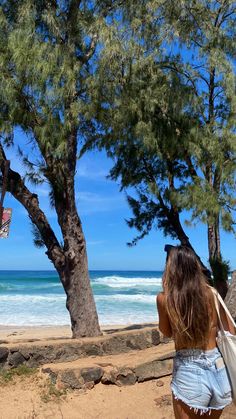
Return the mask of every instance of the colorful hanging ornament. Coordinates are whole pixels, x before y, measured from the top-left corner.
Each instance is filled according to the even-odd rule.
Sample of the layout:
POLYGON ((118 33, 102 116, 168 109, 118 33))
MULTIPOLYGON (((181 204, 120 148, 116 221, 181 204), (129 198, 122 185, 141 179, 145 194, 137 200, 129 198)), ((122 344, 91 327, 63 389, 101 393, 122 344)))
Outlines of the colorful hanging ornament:
POLYGON ((10 208, 4 208, 3 205, 5 195, 7 187, 7 182, 8 172, 10 165, 10 161, 6 159, 5 164, 3 177, 0 204, 0 238, 7 238, 9 234, 9 230, 11 219, 12 213, 12 209, 10 208))

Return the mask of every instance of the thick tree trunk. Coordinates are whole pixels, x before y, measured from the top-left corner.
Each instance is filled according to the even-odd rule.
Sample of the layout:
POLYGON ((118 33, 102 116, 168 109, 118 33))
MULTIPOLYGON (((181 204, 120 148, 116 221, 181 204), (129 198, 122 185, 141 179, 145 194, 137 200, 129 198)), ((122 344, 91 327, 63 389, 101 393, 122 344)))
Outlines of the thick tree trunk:
MULTIPOLYGON (((61 280, 67 296, 67 307, 70 313, 72 333, 72 337, 96 336, 101 334, 99 326, 97 312, 91 288, 88 272, 88 267, 85 241, 80 220, 77 213, 72 195, 70 206, 65 206, 63 201, 59 206, 59 212, 61 225, 64 241, 64 247, 59 243, 45 215, 39 206, 38 198, 36 194, 32 194, 25 185, 20 175, 9 168, 7 190, 11 192, 15 199, 23 205, 27 211, 32 221, 37 226, 47 250, 46 254, 53 263, 58 273, 61 280)), ((0 170, 4 171, 5 154, 0 144, 0 170)))
POLYGON ((71 321, 72 334, 73 338, 96 336, 101 335, 95 303, 92 291, 89 277, 86 247, 86 243, 83 233, 80 219, 75 208, 73 215, 68 213, 64 213, 63 218, 66 219, 66 226, 64 226, 64 244, 66 261, 66 265, 64 269, 60 270, 60 277, 64 287, 67 297, 66 305, 70 315, 71 321))
POLYGON ((72 337, 75 338, 101 335, 95 303, 91 287, 88 271, 86 252, 85 248, 81 252, 81 246, 73 247, 73 251, 75 251, 78 256, 76 256, 72 267, 68 270, 66 269, 60 272, 60 276, 67 296, 66 306, 69 312, 71 321, 72 337))
POLYGON ((59 183, 59 190, 56 182, 53 183, 55 199, 55 207, 58 217, 58 222, 61 228, 64 244, 63 248, 66 261, 65 266, 60 272, 60 276, 67 296, 67 301, 66 305, 69 312, 71 320, 72 334, 74 338, 93 336, 97 336, 101 334, 99 326, 97 312, 89 278, 86 245, 80 218, 77 211, 76 204, 74 186, 74 176, 76 157, 76 135, 72 135, 68 139, 68 161, 64 166, 67 174, 61 178, 64 182, 62 190, 59 183))

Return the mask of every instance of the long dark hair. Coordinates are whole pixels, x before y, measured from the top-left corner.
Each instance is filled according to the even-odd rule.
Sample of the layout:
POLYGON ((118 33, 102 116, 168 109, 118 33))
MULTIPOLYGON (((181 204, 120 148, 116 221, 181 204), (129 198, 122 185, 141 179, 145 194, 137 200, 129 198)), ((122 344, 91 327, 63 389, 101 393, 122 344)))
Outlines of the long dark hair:
POLYGON ((197 347, 202 348, 206 347, 210 328, 210 307, 212 307, 211 301, 211 293, 199 262, 196 256, 192 250, 183 246, 176 246, 171 249, 168 258, 164 278, 164 287, 166 298, 166 304, 167 310, 173 330, 175 341, 178 346, 193 348, 197 347))

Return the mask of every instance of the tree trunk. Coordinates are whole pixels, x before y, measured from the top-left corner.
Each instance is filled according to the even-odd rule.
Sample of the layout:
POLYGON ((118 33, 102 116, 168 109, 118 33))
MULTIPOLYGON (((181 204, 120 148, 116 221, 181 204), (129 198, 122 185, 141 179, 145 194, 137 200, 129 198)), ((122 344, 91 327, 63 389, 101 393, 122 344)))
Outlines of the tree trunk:
POLYGON ((204 265, 200 258, 195 251, 190 242, 188 237, 184 231, 180 220, 179 214, 180 213, 172 208, 169 212, 168 219, 170 223, 171 223, 176 234, 182 246, 185 246, 191 249, 196 255, 202 267, 202 270, 207 279, 210 284, 212 283, 211 277, 211 273, 208 268, 204 265))
POLYGON ((76 211, 73 215, 67 214, 66 236, 64 236, 66 264, 64 268, 59 273, 67 298, 66 306, 69 312, 71 321, 72 335, 73 338, 96 336, 101 335, 95 303, 91 287, 88 269, 87 255, 86 248, 86 244, 82 229, 82 225, 76 211))
POLYGON ((209 224, 208 225, 208 242, 209 258, 210 262, 212 260, 220 259, 221 258, 220 245, 220 239, 219 224, 219 220, 216 220, 215 223, 209 224))
POLYGON ((67 272, 66 268, 63 272, 60 272, 60 276, 67 296, 66 306, 69 312, 71 321, 72 337, 76 338, 94 336, 99 336, 101 333, 99 326, 97 313, 88 273, 88 269, 86 255, 83 255, 73 269, 67 272))
MULTIPOLYGON (((180 214, 177 206, 171 204, 170 208, 166 205, 160 193, 159 192, 158 197, 159 202, 168 221, 174 233, 180 242, 182 246, 185 246, 189 248, 194 252, 198 259, 202 268, 202 271, 210 285, 212 285, 211 273, 207 267, 203 264, 200 258, 195 251, 189 240, 189 238, 186 234, 182 226, 180 219, 180 214)), ((175 190, 174 183, 174 178, 173 173, 172 164, 169 160, 168 164, 169 176, 169 186, 171 190, 175 190)), ((190 164, 190 159, 187 163, 190 164)))
POLYGON ((227 263, 222 260, 220 248, 220 234, 219 219, 219 215, 213 223, 208 223, 208 239, 209 261, 213 273, 214 281, 214 286, 220 294, 223 299, 225 298, 228 290, 228 267, 227 263))
MULTIPOLYGON (((97 313, 89 279, 86 246, 81 223, 77 213, 73 198, 72 203, 68 208, 64 206, 60 205, 60 220, 62 223, 62 230, 64 241, 64 247, 59 243, 45 215, 39 206, 38 198, 36 194, 32 194, 25 185, 20 175, 11 169, 9 169, 7 190, 13 195, 15 199, 23 205, 27 211, 31 220, 35 224, 39 231, 43 241, 47 249, 46 253, 48 257, 52 262, 58 273, 67 296, 67 308, 69 311, 71 320, 72 336, 76 338, 87 336, 96 336, 101 334, 99 326, 97 313)), ((0 170, 4 171, 4 160, 7 158, 0 143, 0 170)))
POLYGON ((231 314, 235 321, 236 321, 236 271, 233 271, 232 274, 232 279, 231 284, 228 290, 225 300, 225 302, 231 314))

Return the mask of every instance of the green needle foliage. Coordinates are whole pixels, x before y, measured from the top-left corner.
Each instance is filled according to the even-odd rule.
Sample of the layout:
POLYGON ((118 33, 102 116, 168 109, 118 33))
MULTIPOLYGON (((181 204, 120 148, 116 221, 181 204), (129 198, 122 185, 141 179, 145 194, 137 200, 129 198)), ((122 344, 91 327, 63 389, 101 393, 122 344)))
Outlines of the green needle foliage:
POLYGON ((128 222, 129 226, 137 228, 139 235, 134 239, 133 245, 154 227, 163 229, 164 233, 180 240, 182 244, 191 246, 180 220, 181 211, 186 210, 190 213, 189 225, 200 221, 207 224, 208 234, 209 259, 213 269, 213 261, 222 261, 220 242, 220 228, 234 233, 234 212, 236 207, 235 190, 236 147, 235 126, 236 99, 235 94, 235 71, 234 66, 236 41, 235 22, 236 14, 235 1, 180 1, 129 1, 111 18, 104 41, 104 47, 97 70, 97 77, 91 84, 95 93, 90 111, 97 115, 100 125, 101 139, 91 138, 90 146, 105 147, 109 156, 114 159, 114 166, 110 174, 111 178, 120 181, 122 189, 135 188, 136 194, 127 198, 134 215, 128 222))
MULTIPOLYGON (((11 145, 14 140, 14 127, 21 127, 30 140, 27 152, 25 147, 18 150, 27 168, 26 178, 35 183, 47 181, 51 188, 50 201, 55 207, 64 243, 59 242, 38 205, 37 197, 25 190, 17 175, 10 171, 9 188, 15 197, 26 207, 32 221, 40 233, 35 237, 37 245, 46 244, 48 256, 58 270, 67 294, 67 307, 75 297, 76 275, 76 265, 84 275, 87 270, 85 244, 81 224, 76 208, 74 184, 77 157, 92 147, 105 148, 115 164, 110 174, 112 179, 119 180, 123 189, 127 190, 129 203, 134 215, 127 223, 138 230, 138 236, 134 238, 133 245, 154 227, 163 231, 183 244, 192 247, 182 223, 184 209, 190 213, 190 224, 200 221, 206 223, 208 232, 209 259, 213 270, 221 264, 223 277, 226 266, 222 258, 220 243, 220 228, 234 233, 236 144, 235 135, 235 114, 236 110, 235 87, 235 1, 180 0, 177 4, 170 0, 84 1, 0 1, 0 129, 4 146, 11 145)), ((90 314, 82 310, 81 314, 88 318, 90 314)), ((2 146, 0 158, 5 158, 2 146)), ((74 306, 68 309, 74 313, 74 306)), ((86 333, 80 330, 80 336, 86 333)))
POLYGON ((47 182, 51 190, 49 198, 51 203, 55 208, 62 238, 62 244, 57 238, 44 213, 40 208, 37 195, 31 193, 19 173, 9 170, 8 189, 19 202, 24 205, 34 225, 35 237, 35 245, 45 245, 47 249, 46 253, 58 272, 67 296, 67 307, 70 313, 73 337, 89 336, 100 334, 96 310, 89 280, 85 240, 80 219, 77 211, 74 180, 79 151, 88 134, 95 129, 93 118, 87 115, 88 105, 91 101, 89 83, 94 74, 99 48, 100 35, 106 30, 108 16, 118 2, 114 1, 55 0, 43 1, 25 0, 27 1, 0 1, 0 129, 2 140, 0 147, 0 165, 3 172, 3 162, 6 158, 4 148, 14 142, 14 129, 19 126, 27 136, 28 142, 18 151, 26 166, 26 179, 34 183, 47 182))
MULTIPOLYGON (((234 213, 236 206, 235 188, 236 148, 235 123, 236 110, 235 79, 236 17, 235 1, 190 1, 181 2, 166 9, 166 18, 172 28, 171 36, 176 42, 181 53, 181 66, 173 61, 170 65, 171 70, 181 74, 185 85, 190 85, 194 95, 193 112, 197 115, 198 123, 191 132, 189 152, 192 157, 196 171, 182 198, 184 207, 192 212, 191 222, 198 219, 208 225, 208 236, 209 260, 213 272, 216 284, 222 279, 227 279, 228 264, 222 260, 220 241, 220 226, 227 232, 235 233, 234 213)), ((226 290, 221 294, 225 294, 226 290)))

